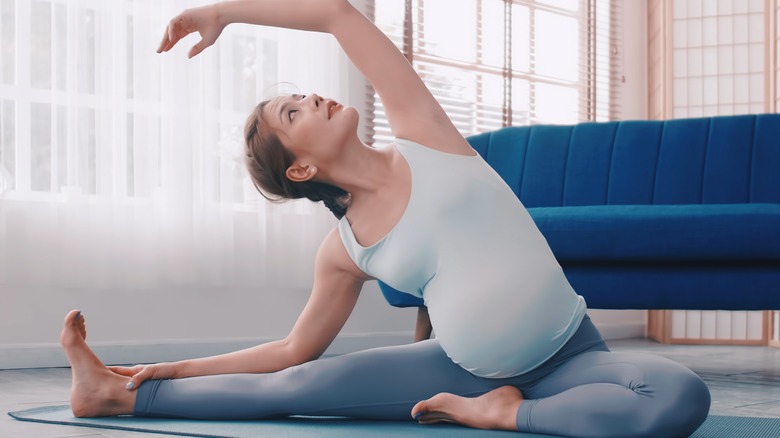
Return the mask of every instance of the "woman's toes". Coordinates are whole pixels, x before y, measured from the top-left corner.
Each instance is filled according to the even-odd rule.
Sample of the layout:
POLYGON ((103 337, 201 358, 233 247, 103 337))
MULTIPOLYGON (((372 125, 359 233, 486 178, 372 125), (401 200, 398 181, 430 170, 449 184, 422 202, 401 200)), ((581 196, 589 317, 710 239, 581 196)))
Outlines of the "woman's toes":
POLYGON ((506 386, 491 391, 478 397, 463 397, 447 393, 442 393, 416 404, 412 411, 412 415, 422 424, 428 424, 444 421, 457 423, 476 428, 491 429, 516 430, 515 416, 523 397, 517 388, 506 386))

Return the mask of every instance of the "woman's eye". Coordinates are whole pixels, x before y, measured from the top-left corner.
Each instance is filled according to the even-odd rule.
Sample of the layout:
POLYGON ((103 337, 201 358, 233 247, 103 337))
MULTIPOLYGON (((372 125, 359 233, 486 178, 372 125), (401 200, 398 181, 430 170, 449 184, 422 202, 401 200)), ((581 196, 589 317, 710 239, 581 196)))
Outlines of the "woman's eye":
POLYGON ((297 110, 290 110, 288 113, 288 117, 290 122, 292 122, 294 118, 294 114, 297 113, 297 110))

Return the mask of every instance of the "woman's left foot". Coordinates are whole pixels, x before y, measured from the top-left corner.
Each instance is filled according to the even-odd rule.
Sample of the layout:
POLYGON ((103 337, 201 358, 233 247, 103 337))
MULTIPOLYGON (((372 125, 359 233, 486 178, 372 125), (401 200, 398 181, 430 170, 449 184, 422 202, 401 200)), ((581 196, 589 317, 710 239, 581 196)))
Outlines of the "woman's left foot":
POLYGON ((70 395, 71 409, 76 417, 96 417, 129 414, 133 412, 136 392, 124 389, 129 379, 115 374, 106 368, 85 342, 86 336, 86 326, 83 317, 79 311, 73 310, 66 316, 60 338, 62 347, 70 363, 72 371, 72 383, 70 395))
POLYGON ((417 403, 412 410, 412 416, 422 424, 428 424, 440 422, 451 422, 474 428, 506 430, 516 431, 516 413, 523 399, 521 392, 517 388, 510 386, 504 386, 474 398, 463 397, 448 393, 441 393, 427 400, 417 403))

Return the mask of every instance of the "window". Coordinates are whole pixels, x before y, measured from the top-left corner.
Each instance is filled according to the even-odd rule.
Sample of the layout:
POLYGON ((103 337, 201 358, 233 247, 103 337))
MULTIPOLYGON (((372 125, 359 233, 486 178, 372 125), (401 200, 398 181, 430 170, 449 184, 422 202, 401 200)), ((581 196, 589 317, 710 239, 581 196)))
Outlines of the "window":
POLYGON ((28 287, 51 285, 58 287, 99 288, 118 283, 131 290, 146 289, 168 293, 170 285, 259 287, 277 282, 288 287, 310 287, 311 271, 307 264, 288 264, 285 260, 312 260, 321 238, 331 228, 333 218, 326 209, 305 201, 269 207, 249 180, 243 165, 243 125, 252 108, 283 80, 290 80, 303 90, 316 90, 341 99, 341 75, 324 76, 311 67, 335 58, 338 48, 328 36, 239 24, 225 30, 217 43, 190 61, 185 55, 199 37, 190 35, 164 56, 155 53, 167 21, 185 8, 207 0, 181 0, 161 2, 153 0, 0 0, 0 257, 0 289, 24 294, 28 287))
MULTIPOLYGON (((493 130, 504 126, 537 123, 572 123, 591 120, 611 120, 620 116, 617 97, 620 63, 618 9, 619 2, 603 0, 462 0, 455 5, 449 0, 408 0, 403 1, 376 1, 367 13, 405 54, 457 126, 464 135, 493 130)), ((370 90, 375 116, 372 134, 377 142, 390 142, 392 138, 379 98, 370 90)))
MULTIPOLYGON (((203 58, 187 61, 180 55, 159 56, 154 53, 166 21, 189 2, 163 7, 151 1, 128 1, 0 0, 0 32, 2 39, 0 74, 2 97, 0 104, 0 162, 5 169, 8 187, 18 195, 35 198, 43 194, 73 194, 120 198, 148 198, 183 171, 209 200, 220 203, 244 202, 244 187, 240 171, 219 146, 228 138, 235 138, 261 90, 277 82, 277 41, 258 28, 232 28, 203 58)), ((189 38, 182 43, 188 46, 195 42, 189 38)))

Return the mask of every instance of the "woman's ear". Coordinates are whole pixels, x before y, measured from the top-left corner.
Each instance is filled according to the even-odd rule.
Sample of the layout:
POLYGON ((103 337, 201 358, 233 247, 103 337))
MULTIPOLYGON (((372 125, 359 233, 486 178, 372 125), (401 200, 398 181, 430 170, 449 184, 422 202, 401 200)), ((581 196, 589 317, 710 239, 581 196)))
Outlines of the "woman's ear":
POLYGON ((307 165, 301 165, 296 163, 290 166, 286 171, 286 175, 288 179, 294 182, 304 182, 309 180, 315 176, 317 172, 317 168, 315 166, 307 165))

